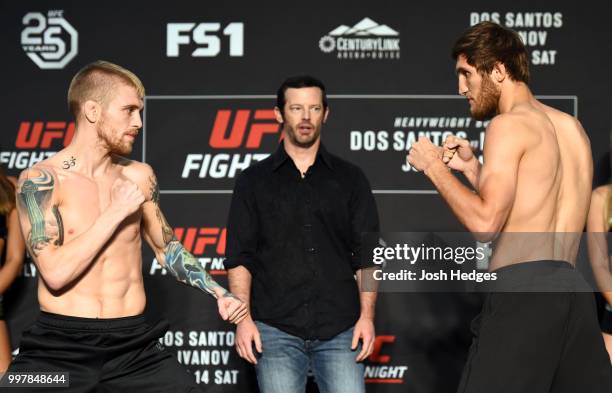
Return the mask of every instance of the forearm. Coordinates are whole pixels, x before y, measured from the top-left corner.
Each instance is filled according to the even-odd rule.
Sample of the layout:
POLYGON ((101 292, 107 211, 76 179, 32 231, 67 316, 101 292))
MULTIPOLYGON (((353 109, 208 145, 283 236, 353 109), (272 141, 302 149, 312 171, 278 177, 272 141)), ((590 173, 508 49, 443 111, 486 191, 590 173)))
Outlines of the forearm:
POLYGON ((372 288, 372 272, 376 268, 369 268, 365 269, 361 269, 357 271, 357 281, 359 290, 360 304, 360 318, 366 318, 373 321, 375 316, 375 305, 377 297, 376 288, 372 288), (368 280, 367 284, 364 283, 365 280, 368 280))
POLYGON ((39 270, 45 282, 54 289, 59 290, 81 275, 90 265, 115 232, 122 220, 122 216, 118 213, 108 209, 84 232, 67 242, 55 247, 51 245, 39 251, 32 251, 39 270))
POLYGON ((481 165, 479 161, 474 157, 472 161, 467 165, 466 169, 462 172, 473 188, 478 192, 478 187, 480 175, 481 165))
POLYGON ((227 290, 217 283, 201 264, 198 259, 185 249, 181 243, 174 237, 164 248, 161 262, 165 267, 177 280, 206 292, 216 298, 231 295, 227 290))
POLYGON ((18 261, 7 260, 4 265, 4 266, 0 268, 0 295, 4 294, 8 289, 18 275, 20 270, 22 266, 22 262, 18 261))
MULTIPOLYGON (((607 240, 608 232, 588 232, 587 237, 588 253, 594 277, 598 287, 602 293, 608 292, 612 295, 612 271, 609 260, 607 240)), ((611 299, 607 299, 610 304, 612 305, 612 296, 609 296, 611 299)))
POLYGON ((249 306, 250 302, 250 294, 252 277, 250 273, 246 268, 242 266, 237 267, 228 270, 228 278, 230 291, 242 301, 249 306))
POLYGON ((434 162, 424 171, 425 175, 431 180, 441 196, 461 223, 471 232, 480 233, 493 232, 496 230, 491 220, 492 215, 488 210, 482 198, 462 184, 447 168, 442 162, 434 162))

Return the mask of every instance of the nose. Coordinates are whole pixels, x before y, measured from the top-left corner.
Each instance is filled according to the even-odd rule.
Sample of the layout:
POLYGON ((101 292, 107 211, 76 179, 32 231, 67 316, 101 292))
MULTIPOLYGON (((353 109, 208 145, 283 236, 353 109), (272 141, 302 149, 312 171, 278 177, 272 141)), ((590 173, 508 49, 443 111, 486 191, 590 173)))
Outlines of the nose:
POLYGON ((469 90, 467 87, 467 84, 465 80, 465 76, 461 75, 458 79, 458 93, 463 96, 465 96, 469 90))
POLYGON ((302 116, 303 120, 309 120, 310 118, 310 111, 309 109, 305 109, 304 111, 303 109, 302 116))
POLYGON ((142 128, 142 123, 141 116, 139 112, 135 112, 135 115, 133 121, 133 125, 139 129, 142 128))

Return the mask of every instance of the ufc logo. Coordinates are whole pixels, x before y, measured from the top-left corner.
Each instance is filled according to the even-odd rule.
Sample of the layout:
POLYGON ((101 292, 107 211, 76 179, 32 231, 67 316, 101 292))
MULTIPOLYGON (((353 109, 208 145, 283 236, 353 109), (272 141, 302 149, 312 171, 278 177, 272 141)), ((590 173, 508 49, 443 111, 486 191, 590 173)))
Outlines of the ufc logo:
POLYGON ((63 146, 67 146, 71 141, 74 134, 75 126, 75 122, 36 122, 32 123, 23 121, 20 125, 17 136, 16 143, 16 147, 20 149, 26 149, 41 148, 46 149, 50 148, 54 140, 63 140, 63 146))
POLYGON ((184 228, 176 227, 174 231, 176 237, 182 244, 186 250, 197 256, 204 255, 207 250, 214 249, 217 255, 224 255, 226 244, 226 228, 206 227, 197 228, 193 227, 184 228))
POLYGON ((280 124, 276 122, 273 110, 243 110, 236 110, 234 114, 233 124, 230 130, 230 122, 232 115, 232 110, 218 110, 213 127, 209 142, 211 147, 216 148, 237 148, 243 146, 249 149, 256 149, 260 147, 265 134, 278 134, 281 128, 280 124), (246 139, 245 144, 245 135, 248 135, 246 139))
POLYGON ((385 364, 390 362, 391 358, 389 355, 381 355, 381 351, 384 344, 387 343, 391 344, 395 342, 396 336, 377 336, 374 342, 374 346, 372 354, 368 358, 370 362, 375 363, 385 364))
MULTIPOLYGON (((167 57, 179 57, 179 49, 181 45, 190 45, 192 41, 200 47, 192 51, 191 57, 216 57, 221 51, 221 40, 218 35, 221 27, 221 23, 167 23, 167 44, 166 53, 167 57)), ((224 36, 229 36, 229 55, 233 57, 240 57, 244 55, 244 24, 239 22, 234 22, 227 25, 222 32, 224 36)))

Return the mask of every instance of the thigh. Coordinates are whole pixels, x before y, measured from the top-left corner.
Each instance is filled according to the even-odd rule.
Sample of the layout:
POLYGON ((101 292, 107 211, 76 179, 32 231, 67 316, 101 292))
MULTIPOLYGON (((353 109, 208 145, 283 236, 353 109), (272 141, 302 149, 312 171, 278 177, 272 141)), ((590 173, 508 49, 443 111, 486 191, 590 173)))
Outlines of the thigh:
POLYGON ((482 392, 513 393, 548 393, 558 366, 564 339, 566 319, 570 303, 567 294, 511 293, 493 293, 486 298, 482 312, 473 322, 472 329, 474 337, 457 393, 478 393, 482 392))
POLYGON ((11 347, 8 329, 6 324, 4 320, 0 320, 0 374, 6 371, 12 359, 11 351, 11 347))
POLYGON ((70 386, 59 388, 37 388, 33 389, 19 388, 20 392, 32 391, 69 392, 95 392, 101 365, 99 353, 93 352, 88 346, 80 344, 78 340, 69 341, 64 337, 51 331, 47 331, 35 325, 31 329, 24 331, 20 345, 20 352, 8 367, 8 372, 58 372, 67 373, 70 386))
POLYGON ((356 351, 351 350, 351 346, 353 333, 353 328, 350 328, 331 339, 318 341, 312 350, 312 368, 315 378, 317 384, 321 393, 358 393, 365 392, 364 371, 364 364, 356 362, 356 358, 360 350, 359 346, 356 351))
POLYGON ((148 343, 139 348, 135 348, 108 359, 104 365, 100 383, 104 391, 116 393, 127 392, 192 393, 201 392, 193 377, 157 339, 151 339, 148 343))
POLYGON ((256 366, 255 366, 259 388, 262 393, 292 393, 296 392, 303 393, 305 390, 309 365, 309 359, 304 346, 304 340, 284 332, 276 328, 260 322, 256 322, 262 341, 263 352, 258 358, 256 366))
POLYGON ((593 393, 612 392, 612 367, 609 356, 606 350, 603 338, 598 325, 594 298, 591 293, 577 293, 572 295, 574 299, 567 327, 567 337, 563 349, 562 357, 560 363, 551 392, 560 393, 582 391, 593 393))

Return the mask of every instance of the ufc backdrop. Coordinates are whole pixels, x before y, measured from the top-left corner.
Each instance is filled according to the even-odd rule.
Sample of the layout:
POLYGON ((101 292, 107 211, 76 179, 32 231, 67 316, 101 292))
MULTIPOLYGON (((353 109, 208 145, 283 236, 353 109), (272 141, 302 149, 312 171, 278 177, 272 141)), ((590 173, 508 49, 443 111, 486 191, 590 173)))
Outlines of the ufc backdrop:
MULTIPOLYGON (((364 169, 375 194, 383 231, 459 231, 463 229, 423 175, 410 170, 405 164, 406 152, 419 135, 428 135, 436 144, 452 133, 469 139, 480 150, 487 124, 470 119, 466 101, 457 95, 457 82, 449 49, 462 31, 481 20, 493 20, 518 31, 531 54, 531 89, 546 103, 578 117, 590 136, 595 166, 595 185, 608 182, 611 82, 609 68, 611 61, 609 15, 602 2, 568 1, 493 3, 488 1, 439 3, 435 2, 299 3, 269 2, 174 2, 157 6, 145 1, 108 1, 104 2, 30 1, 3 1, 0 6, 2 62, 2 121, 0 163, 11 176, 69 144, 75 126, 66 106, 66 92, 72 76, 84 65, 99 58, 120 64, 138 74, 147 89, 141 137, 136 143, 132 158, 148 162, 156 171, 161 189, 161 205, 177 236, 221 284, 228 286, 223 261, 226 239, 226 221, 234 180, 241 171, 275 151, 281 132, 273 117, 274 93, 285 77, 307 72, 323 80, 328 89, 331 113, 321 135, 329 150, 364 169)), ((480 296, 469 294, 381 293, 377 304, 375 352, 366 363, 367 392, 454 392, 471 342, 469 323, 479 310, 480 296)), ((240 359, 234 349, 234 328, 219 319, 213 299, 166 276, 147 246, 143 246, 143 271, 148 297, 147 318, 167 318, 172 326, 162 341, 207 392, 257 392, 253 367, 240 359)), ((13 346, 17 349, 21 333, 37 316, 36 268, 27 260, 22 275, 4 299, 13 346)))

